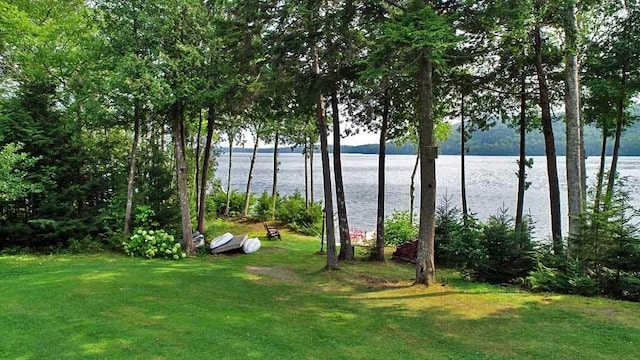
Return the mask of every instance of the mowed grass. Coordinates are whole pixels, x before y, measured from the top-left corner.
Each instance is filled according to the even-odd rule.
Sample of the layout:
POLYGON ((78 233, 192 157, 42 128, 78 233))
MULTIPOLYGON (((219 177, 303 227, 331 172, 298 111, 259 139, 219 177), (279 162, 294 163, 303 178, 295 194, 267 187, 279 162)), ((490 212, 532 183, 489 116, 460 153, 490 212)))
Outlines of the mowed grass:
MULTIPOLYGON (((0 257, 0 359, 393 359, 640 359, 640 304, 553 294, 530 294, 513 289, 464 282, 455 272, 439 271, 438 276, 445 286, 411 286, 414 267, 392 262, 379 264, 363 261, 341 265, 341 271, 323 272, 325 257, 314 254, 319 248, 319 240, 284 232, 282 241, 263 241, 263 248, 255 254, 248 255, 196 257, 180 261, 148 260, 113 254, 78 256, 30 256, 0 257)), ((247 232, 251 235, 264 235, 260 224, 216 223, 211 224, 210 233, 232 228, 234 233, 247 232)))

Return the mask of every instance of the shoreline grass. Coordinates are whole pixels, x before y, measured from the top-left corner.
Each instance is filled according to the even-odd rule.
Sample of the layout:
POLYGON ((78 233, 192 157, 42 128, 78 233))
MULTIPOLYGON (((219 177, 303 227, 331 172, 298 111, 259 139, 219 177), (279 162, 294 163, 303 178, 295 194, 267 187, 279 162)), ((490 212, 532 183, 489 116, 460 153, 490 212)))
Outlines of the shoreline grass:
MULTIPOLYGON (((640 340, 640 304, 603 299, 551 294, 531 294, 514 289, 465 282, 454 272, 445 270, 437 273, 447 286, 411 286, 414 267, 392 262, 381 264, 361 261, 341 264, 341 271, 327 272, 322 270, 326 258, 314 254, 319 248, 318 240, 284 231, 282 241, 263 241, 263 248, 255 254, 231 256, 205 256, 176 261, 130 258, 119 254, 31 256, 0 256, 0 304, 0 359, 81 359, 85 358, 138 359, 449 359, 637 359, 640 340)), ((252 236, 265 234, 256 224, 217 222, 210 227, 209 233, 231 226, 234 232, 247 232, 252 236)))

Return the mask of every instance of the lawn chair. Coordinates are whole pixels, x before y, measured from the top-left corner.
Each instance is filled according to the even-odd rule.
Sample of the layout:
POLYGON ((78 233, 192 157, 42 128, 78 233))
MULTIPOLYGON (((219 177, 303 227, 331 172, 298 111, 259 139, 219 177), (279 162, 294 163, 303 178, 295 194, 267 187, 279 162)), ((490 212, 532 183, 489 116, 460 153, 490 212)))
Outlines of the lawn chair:
POLYGON ((269 226, 265 221, 263 224, 266 231, 266 234, 269 240, 276 237, 281 240, 281 235, 278 230, 274 227, 269 226))

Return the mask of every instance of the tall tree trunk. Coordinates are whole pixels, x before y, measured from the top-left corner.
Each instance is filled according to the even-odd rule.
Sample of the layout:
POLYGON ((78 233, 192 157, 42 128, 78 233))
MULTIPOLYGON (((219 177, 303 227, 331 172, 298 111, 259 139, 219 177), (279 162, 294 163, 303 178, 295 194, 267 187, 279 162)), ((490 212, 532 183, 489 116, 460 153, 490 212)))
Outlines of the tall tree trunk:
POLYGON ((131 219, 132 215, 133 195, 136 165, 140 132, 141 110, 137 100, 134 104, 134 135, 131 153, 128 178, 127 197, 126 202, 124 226, 124 234, 127 239, 130 232, 131 219))
POLYGON ((384 261, 385 237, 385 224, 384 220, 385 212, 385 171, 386 149, 386 142, 390 103, 389 90, 385 88, 383 110, 381 128, 380 128, 379 151, 378 176, 378 192, 377 215, 376 238, 375 256, 377 261, 384 261))
POLYGON ((332 114, 333 122, 333 137, 334 143, 333 149, 334 175, 336 190, 336 194, 338 217, 340 240, 341 246, 339 254, 339 260, 354 260, 353 248, 351 244, 350 237, 347 213, 342 173, 340 143, 341 143, 340 132, 340 124, 337 93, 334 90, 331 95, 332 114))
POLYGON ((173 104, 171 112, 175 160, 177 176, 177 180, 181 213, 183 247, 187 254, 192 254, 194 250, 194 245, 191 238, 192 234, 189 201, 187 178, 187 168, 184 147, 184 125, 182 115, 182 105, 179 101, 173 104))
POLYGON ((308 208, 309 204, 309 173, 308 169, 309 149, 308 138, 305 138, 304 159, 305 181, 305 207, 308 208))
POLYGON ((569 252, 571 238, 578 235, 580 228, 579 216, 583 209, 582 178, 582 169, 583 164, 580 134, 580 130, 579 85, 579 67, 577 57, 577 33, 575 0, 565 1, 565 37, 566 41, 565 70, 565 102, 566 124, 566 164, 569 220, 569 232, 567 250, 569 252))
POLYGON ((560 254, 563 250, 562 241, 561 218, 560 195, 559 184, 557 171, 556 154, 550 109, 549 92, 547 82, 542 60, 542 41, 540 31, 540 27, 536 26, 534 31, 535 64, 538 77, 540 95, 540 99, 539 103, 542 111, 542 124, 545 141, 545 147, 549 188, 553 249, 555 254, 560 254))
POLYGON ((245 196, 245 201, 242 213, 242 217, 247 217, 250 203, 250 197, 251 193, 250 191, 252 178, 255 165, 258 147, 259 142, 258 133, 256 132, 255 142, 252 154, 248 176, 246 191, 245 196))
MULTIPOLYGON (((339 269, 338 258, 336 254, 335 235, 335 227, 333 219, 333 202, 332 195, 330 165, 327 139, 328 135, 326 124, 324 99, 321 93, 319 93, 316 105, 316 117, 320 135, 320 140, 323 176, 324 202, 326 217, 327 260, 325 269, 330 270, 335 270, 339 269)), ((314 48, 314 70, 316 75, 320 75, 319 57, 317 48, 314 48)))
POLYGON ((224 216, 229 216, 230 212, 231 186, 232 163, 233 141, 234 137, 232 134, 228 134, 229 144, 229 151, 228 174, 228 178, 226 190, 226 204, 224 212, 224 216))
POLYGON ((464 110, 465 112, 464 105, 465 105, 464 100, 464 93, 462 93, 461 98, 461 125, 460 123, 461 138, 461 196, 463 215, 463 221, 465 225, 467 223, 468 213, 467 201, 466 192, 465 169, 466 136, 465 135, 464 110))
POLYGON ((593 211, 597 213, 600 211, 601 207, 600 208, 601 203, 602 189, 604 181, 605 172, 606 154, 607 138, 608 130, 603 128, 602 133, 602 141, 599 166, 597 178, 596 191, 594 199, 593 211))
POLYGON ((309 181, 310 181, 310 201, 313 205, 314 201, 314 168, 313 163, 315 147, 315 142, 310 139, 310 151, 309 155, 310 177, 309 181))
POLYGON ((204 152, 204 160, 202 165, 202 169, 199 201, 198 208, 198 222, 197 227, 199 232, 204 233, 204 226, 206 211, 206 193, 207 189, 211 152, 212 143, 215 124, 215 111, 211 104, 208 109, 207 118, 207 135, 204 152))
POLYGON ((413 225, 414 211, 415 189, 415 178, 420 160, 420 153, 418 152, 411 176, 410 193, 410 205, 409 210, 410 224, 413 225))
POLYGON ((586 208, 587 204, 587 178, 586 165, 586 161, 587 155, 586 157, 584 130, 584 120, 581 115, 580 120, 580 143, 581 159, 582 163, 581 170, 582 200, 583 207, 586 208))
POLYGON ((432 64, 430 52, 419 55, 417 81, 418 99, 417 110, 419 125, 419 147, 421 168, 420 175, 421 186, 420 205, 420 216, 418 248, 415 283, 429 285, 435 283, 434 239, 435 235, 435 213, 436 177, 435 160, 437 156, 437 149, 434 143, 433 87, 432 78, 432 64))
POLYGON ((517 200, 515 224, 516 233, 521 234, 523 229, 524 197, 526 186, 526 107, 526 77, 523 71, 520 86, 520 107, 519 130, 520 139, 519 148, 518 173, 518 181, 517 200))
POLYGON ((274 160, 273 161, 273 177, 272 190, 271 197, 272 195, 271 215, 271 219, 274 220, 275 218, 276 210, 277 188, 277 176, 279 169, 278 153, 279 135, 279 129, 280 128, 276 127, 275 136, 275 140, 273 156, 274 160))
MULTIPOLYGON (((623 93, 618 100, 618 118, 616 122, 616 127, 611 165, 608 177, 608 180, 605 198, 605 207, 608 208, 613 198, 613 190, 617 173, 617 163, 619 156, 620 141, 625 118, 624 110, 625 96, 623 93)), ((623 90, 626 85, 626 65, 623 65, 622 72, 621 83, 623 90)))
POLYGON ((199 188, 200 182, 201 152, 201 147, 200 143, 203 120, 202 113, 202 108, 199 111, 199 120, 197 133, 196 137, 195 170, 195 201, 196 205, 200 204, 199 198, 200 194, 199 188))

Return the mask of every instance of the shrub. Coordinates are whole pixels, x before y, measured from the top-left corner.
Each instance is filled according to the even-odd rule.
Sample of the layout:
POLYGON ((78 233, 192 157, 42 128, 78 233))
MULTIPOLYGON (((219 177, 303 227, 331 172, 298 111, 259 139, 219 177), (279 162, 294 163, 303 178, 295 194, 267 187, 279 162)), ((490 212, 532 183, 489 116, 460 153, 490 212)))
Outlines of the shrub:
POLYGON ((589 276, 582 265, 581 261, 575 258, 571 258, 566 261, 562 267, 548 267, 538 262, 537 269, 530 274, 526 280, 532 291, 557 292, 590 296, 597 293, 597 282, 589 276))
POLYGON ((67 249, 70 253, 74 254, 91 253, 97 253, 105 251, 104 245, 90 237, 91 236, 87 236, 82 239, 78 239, 72 238, 69 243, 68 249, 67 249))
MULTIPOLYGON (((272 197, 265 192, 264 191, 259 198, 255 199, 255 203, 250 210, 251 218, 258 221, 263 222, 272 219, 272 197)), ((278 193, 276 196, 276 210, 280 207, 282 200, 278 193)))
POLYGON ((290 225, 294 231, 301 233, 305 235, 316 236, 321 234, 322 228, 322 221, 323 217, 321 204, 317 203, 314 203, 305 208, 302 214, 294 222, 290 223, 290 225))
POLYGON ((468 214, 465 221, 463 214, 457 207, 451 206, 451 197, 445 196, 436 210, 435 247, 435 258, 437 264, 454 267, 463 270, 471 268, 476 263, 485 257, 484 250, 481 243, 482 229, 482 225, 476 217, 472 214, 468 214))
POLYGON ((396 246, 416 239, 418 235, 418 232, 417 223, 415 216, 412 222, 408 211, 394 211, 391 216, 385 219, 385 234, 384 239, 386 245, 396 246))
POLYGON ((161 258, 178 260, 182 258, 186 257, 186 253, 182 252, 180 243, 175 242, 174 237, 168 234, 163 230, 153 230, 137 229, 127 242, 122 243, 124 249, 127 255, 134 257, 141 256, 149 258, 161 258))
POLYGON ((135 210, 134 217, 134 228, 156 228, 160 225, 155 219, 155 212, 150 206, 144 205, 138 205, 135 210))
POLYGON ((526 277, 534 267, 535 263, 533 243, 531 238, 532 228, 528 219, 521 234, 516 231, 512 218, 506 215, 506 211, 502 211, 499 215, 490 217, 483 225, 472 213, 465 217, 457 208, 449 206, 449 200, 445 198, 437 213, 436 220, 436 260, 441 263, 458 268, 464 275, 473 280, 494 283, 503 283, 512 282, 517 279, 526 277))
MULTIPOLYGON (((612 199, 603 199, 598 206, 590 206, 580 216, 580 231, 569 238, 569 252, 576 262, 580 262, 573 267, 581 266, 583 276, 588 277, 589 281, 581 279, 562 286, 556 286, 555 291, 567 293, 591 294, 596 292, 590 287, 594 282, 599 293, 619 299, 640 301, 640 282, 638 278, 640 271, 640 239, 637 218, 638 211, 630 205, 629 195, 624 189, 624 184, 622 180, 617 184, 618 188, 612 199), (585 289, 587 282, 589 286, 585 289)), ((570 266, 556 266, 558 272, 565 277, 575 276, 576 271, 570 266), (574 274, 569 272, 573 270, 574 274)), ((544 266, 554 267, 547 262, 543 262, 544 266)), ((534 282, 539 274, 532 274, 534 282)))
POLYGON ((320 203, 312 203, 307 206, 300 192, 296 190, 293 194, 282 198, 279 205, 276 210, 276 218, 281 221, 290 225, 292 229, 306 235, 319 235, 322 230, 322 208, 320 203))
POLYGON ((293 230, 308 235, 316 235, 320 234, 322 225, 322 208, 320 203, 312 203, 307 206, 304 199, 298 190, 294 194, 284 197, 277 208, 276 217, 279 220, 290 225, 293 230))
MULTIPOLYGON (((225 212, 227 200, 227 193, 220 191, 218 191, 207 197, 207 202, 206 207, 207 211, 213 211, 218 216, 222 216, 225 212)), ((245 193, 241 193, 235 190, 230 192, 229 216, 233 217, 241 214, 244 208, 245 198, 245 193)), ((255 200, 252 194, 250 196, 250 206, 255 200)))
POLYGON ((513 280, 526 277, 534 268, 535 264, 533 243, 531 237, 531 226, 525 226, 521 234, 516 231, 512 218, 506 215, 506 211, 502 211, 499 215, 490 217, 482 229, 482 245, 485 259, 481 259, 470 269, 473 279, 495 283, 501 283, 512 282, 513 280))

